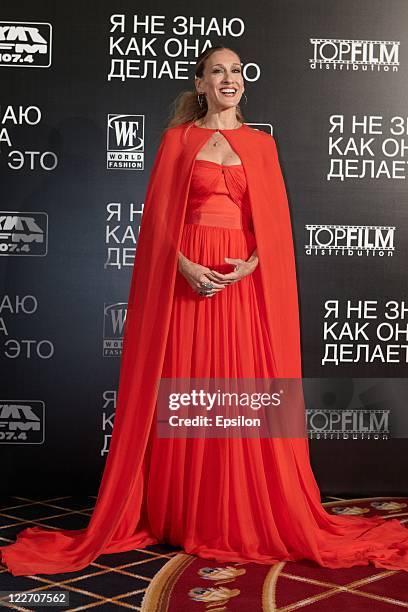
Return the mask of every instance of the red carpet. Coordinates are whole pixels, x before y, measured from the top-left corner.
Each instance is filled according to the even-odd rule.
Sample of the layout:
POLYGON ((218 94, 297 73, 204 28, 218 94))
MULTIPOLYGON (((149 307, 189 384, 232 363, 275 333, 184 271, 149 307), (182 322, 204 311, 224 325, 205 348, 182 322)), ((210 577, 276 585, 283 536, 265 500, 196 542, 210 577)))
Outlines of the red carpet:
MULTIPOLYGON (((310 611, 350 612, 356 610, 373 610, 380 612, 396 609, 408 609, 408 574, 403 571, 382 570, 371 566, 333 570, 320 567, 309 561, 279 563, 271 567, 253 563, 233 563, 219 564, 185 554, 179 553, 163 566, 153 579, 145 594, 141 610, 145 612, 165 611, 174 612, 201 611, 224 612, 287 612, 306 608, 310 611)), ((335 514, 379 515, 408 521, 408 498, 376 497, 365 499, 327 502, 323 505, 335 514)))

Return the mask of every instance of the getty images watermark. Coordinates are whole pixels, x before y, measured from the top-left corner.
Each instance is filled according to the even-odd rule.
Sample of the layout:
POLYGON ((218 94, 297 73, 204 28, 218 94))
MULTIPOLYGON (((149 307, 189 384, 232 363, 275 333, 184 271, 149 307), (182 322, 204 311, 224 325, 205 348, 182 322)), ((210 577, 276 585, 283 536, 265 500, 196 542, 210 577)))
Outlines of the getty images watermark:
POLYGON ((300 378, 160 378, 157 387, 157 436, 164 438, 291 438, 308 437, 312 439, 387 439, 391 437, 408 437, 407 379, 385 378, 300 378))

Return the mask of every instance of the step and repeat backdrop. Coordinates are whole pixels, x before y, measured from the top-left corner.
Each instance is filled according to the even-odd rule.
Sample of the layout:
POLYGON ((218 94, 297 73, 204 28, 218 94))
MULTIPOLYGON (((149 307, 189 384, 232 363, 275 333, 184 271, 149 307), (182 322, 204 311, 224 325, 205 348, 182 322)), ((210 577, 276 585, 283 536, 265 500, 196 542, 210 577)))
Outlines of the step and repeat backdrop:
POLYGON ((241 106, 246 124, 275 135, 290 204, 296 253, 302 328, 303 372, 310 410, 308 428, 313 468, 323 493, 408 493, 407 450, 408 279, 408 166, 408 3, 403 0, 379 1, 275 0, 250 4, 241 0, 220 3, 164 2, 48 2, 4 1, 0 6, 0 292, 1 383, 0 404, 0 451, 2 492, 22 495, 96 493, 112 434, 128 293, 149 173, 173 102, 180 91, 194 88, 194 61, 205 47, 225 44, 241 56, 247 99, 241 106))

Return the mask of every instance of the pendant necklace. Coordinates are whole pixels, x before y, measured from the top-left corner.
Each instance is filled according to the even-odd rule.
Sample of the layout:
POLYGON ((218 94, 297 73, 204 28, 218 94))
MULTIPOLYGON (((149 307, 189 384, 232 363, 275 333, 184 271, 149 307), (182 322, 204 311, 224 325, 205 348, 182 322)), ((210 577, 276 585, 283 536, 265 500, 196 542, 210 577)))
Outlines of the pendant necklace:
MULTIPOLYGON (((215 147, 219 144, 219 141, 215 140, 216 141, 211 144, 215 147)), ((215 134, 219 134, 220 132, 220 130, 219 129, 215 129, 217 130, 213 133, 215 134)), ((237 128, 230 128, 233 129, 237 129, 240 125, 238 121, 238 123, 237 128)), ((200 127, 204 127, 205 124, 204 124, 200 127)))

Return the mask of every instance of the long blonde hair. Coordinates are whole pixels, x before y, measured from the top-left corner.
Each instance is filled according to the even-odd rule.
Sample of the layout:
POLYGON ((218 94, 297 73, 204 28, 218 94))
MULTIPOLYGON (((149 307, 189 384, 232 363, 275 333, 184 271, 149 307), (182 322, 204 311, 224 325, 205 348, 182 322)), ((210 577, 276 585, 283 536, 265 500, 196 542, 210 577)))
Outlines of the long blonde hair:
MULTIPOLYGON (((203 97, 202 108, 199 104, 195 87, 193 89, 180 92, 171 105, 172 109, 163 132, 170 128, 186 122, 194 122, 206 115, 208 109, 205 95, 203 97)), ((216 51, 227 49, 236 52, 229 47, 220 46, 211 47, 201 53, 196 62, 195 69, 195 77, 202 78, 207 59, 216 51)), ((244 118, 240 106, 236 105, 236 119, 244 124, 244 118)))

